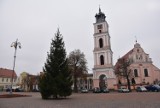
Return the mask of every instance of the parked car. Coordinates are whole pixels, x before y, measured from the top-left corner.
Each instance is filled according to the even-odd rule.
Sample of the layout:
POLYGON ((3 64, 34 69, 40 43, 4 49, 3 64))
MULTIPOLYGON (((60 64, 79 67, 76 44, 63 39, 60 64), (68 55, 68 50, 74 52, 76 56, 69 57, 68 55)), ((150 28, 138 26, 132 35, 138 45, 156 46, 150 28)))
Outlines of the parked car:
POLYGON ((149 91, 155 92, 159 92, 160 91, 160 87, 156 85, 148 85, 150 86, 145 86, 145 88, 149 91))
POLYGON ((100 88, 96 87, 94 88, 93 89, 93 93, 100 93, 100 91, 101 93, 100 88))
POLYGON ((147 92, 147 89, 143 86, 138 86, 136 89, 137 92, 147 92))
POLYGON ((108 88, 103 88, 103 90, 102 88, 100 92, 103 93, 109 93, 110 92, 108 88))
POLYGON ((88 93, 88 89, 84 88, 82 90, 81 88, 81 93, 88 93))
MULTIPOLYGON (((17 89, 12 89, 12 92, 24 92, 24 90, 20 88, 15 88, 17 89)), ((8 88, 7 87, 6 92, 10 92, 10 88, 8 88)))
POLYGON ((8 88, 7 87, 6 92, 10 92, 10 88, 8 88))
POLYGON ((24 90, 20 88, 17 88, 13 91, 18 92, 24 92, 24 90))
POLYGON ((118 92, 123 93, 129 93, 129 89, 122 87, 118 89, 118 92))
POLYGON ((160 89, 160 85, 152 85, 154 86, 160 89))

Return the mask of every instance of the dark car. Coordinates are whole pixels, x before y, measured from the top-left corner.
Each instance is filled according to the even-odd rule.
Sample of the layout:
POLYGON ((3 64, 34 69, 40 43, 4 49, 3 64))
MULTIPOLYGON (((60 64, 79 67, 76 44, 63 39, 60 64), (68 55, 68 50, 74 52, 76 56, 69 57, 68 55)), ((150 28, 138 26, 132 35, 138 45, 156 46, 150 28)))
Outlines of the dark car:
POLYGON ((13 91, 18 92, 24 92, 24 90, 20 88, 17 88, 13 91))
POLYGON ((145 88, 149 91, 155 92, 159 92, 160 90, 160 88, 154 85, 148 85, 150 86, 145 86, 145 88))
POLYGON ((6 92, 10 92, 10 88, 8 88, 7 87, 6 92))
POLYGON ((101 93, 109 93, 109 89, 107 88, 103 88, 102 90, 101 88, 101 93))
POLYGON ((96 87, 94 88, 93 89, 93 93, 100 93, 100 91, 101 93, 100 88, 96 87))

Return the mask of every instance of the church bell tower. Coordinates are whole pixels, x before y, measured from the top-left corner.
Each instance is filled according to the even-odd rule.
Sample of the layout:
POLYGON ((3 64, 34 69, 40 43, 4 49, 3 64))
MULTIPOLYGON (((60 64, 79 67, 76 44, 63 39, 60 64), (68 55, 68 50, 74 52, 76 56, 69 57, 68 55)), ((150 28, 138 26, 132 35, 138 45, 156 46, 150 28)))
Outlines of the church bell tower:
POLYGON ((108 24, 105 19, 106 17, 104 13, 100 11, 102 10, 99 7, 99 13, 98 13, 95 15, 96 21, 93 25, 94 25, 94 36, 93 34, 94 40, 94 48, 93 52, 94 58, 93 78, 93 86, 95 87, 99 87, 100 89, 107 88, 112 89, 114 88, 114 84, 116 84, 115 73, 114 75, 113 64, 113 53, 111 49, 110 37, 108 28, 109 28, 108 24))

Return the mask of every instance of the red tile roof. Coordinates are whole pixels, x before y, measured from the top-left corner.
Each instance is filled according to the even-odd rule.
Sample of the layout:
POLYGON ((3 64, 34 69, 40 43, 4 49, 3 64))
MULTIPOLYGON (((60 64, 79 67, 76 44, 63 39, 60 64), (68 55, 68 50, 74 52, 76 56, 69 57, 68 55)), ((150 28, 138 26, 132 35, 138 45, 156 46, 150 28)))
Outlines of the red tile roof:
POLYGON ((12 77, 12 73, 15 79, 16 76, 17 77, 16 73, 14 71, 14 75, 13 72, 13 70, 8 69, 0 68, 0 77, 4 77, 11 78, 12 77))
POLYGON ((126 60, 130 57, 128 56, 133 53, 133 49, 130 50, 130 51, 125 54, 125 55, 118 59, 114 67, 117 68, 118 67, 120 63, 119 64, 120 61, 118 60, 122 59, 126 60))
POLYGON ((129 55, 133 53, 133 49, 132 49, 122 57, 121 58, 121 59, 125 59, 125 60, 129 58, 129 55))

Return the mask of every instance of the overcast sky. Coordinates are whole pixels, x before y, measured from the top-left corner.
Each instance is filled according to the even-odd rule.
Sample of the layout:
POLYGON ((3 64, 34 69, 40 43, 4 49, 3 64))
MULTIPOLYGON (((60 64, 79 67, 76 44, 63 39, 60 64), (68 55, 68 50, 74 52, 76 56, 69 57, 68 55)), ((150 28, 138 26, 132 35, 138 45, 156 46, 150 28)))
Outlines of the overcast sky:
POLYGON ((27 72, 31 74, 38 74, 42 69, 46 60, 47 54, 50 48, 51 39, 53 39, 58 27, 59 27, 64 40, 67 54, 76 49, 80 49, 85 55, 88 63, 89 73, 92 73, 93 63, 93 50, 94 46, 93 35, 93 23, 95 23, 95 14, 98 13, 99 4, 103 13, 104 12, 106 16, 106 20, 109 25, 109 31, 111 38, 111 46, 113 53, 113 64, 115 64, 118 58, 125 54, 134 47, 136 37, 139 44, 140 43, 145 52, 149 54, 150 58, 153 60, 153 64, 160 68, 160 6, 160 0, 0 0, 0 67, 3 68, 13 69, 13 62, 14 48, 10 46, 12 42, 16 41, 17 37, 20 42, 23 48, 17 50, 17 55, 15 71, 16 71, 18 75, 22 72, 27 72))

